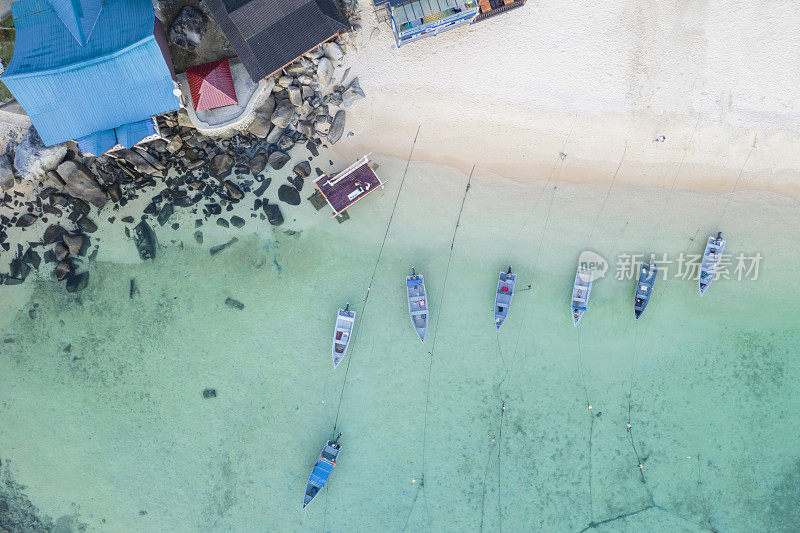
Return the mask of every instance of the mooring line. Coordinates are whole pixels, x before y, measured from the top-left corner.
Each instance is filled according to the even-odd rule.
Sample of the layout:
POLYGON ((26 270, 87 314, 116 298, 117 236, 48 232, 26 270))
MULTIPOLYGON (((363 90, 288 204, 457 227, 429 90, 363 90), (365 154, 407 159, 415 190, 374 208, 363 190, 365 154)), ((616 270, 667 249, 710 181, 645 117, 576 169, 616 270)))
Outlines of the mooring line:
MULTIPOLYGON (((471 179, 474 173, 475 165, 473 165, 469 174, 455 224, 448 254, 448 259, 439 300, 436 313, 436 325, 433 331, 431 342, 431 350, 428 352, 429 356, 429 362, 426 391, 423 431, 423 439, 422 460, 421 489, 423 496, 423 501, 426 511, 427 525, 430 529, 430 519, 427 501, 427 493, 424 487, 424 480, 426 465, 427 423, 429 408, 430 389, 432 376, 432 366, 442 311, 443 301, 446 289, 454 248, 454 244, 459 226, 467 195, 471 187, 471 179)), ((415 497, 406 522, 406 525, 414 508, 417 498, 415 497)))
MULTIPOLYGON (((354 338, 359 339, 358 334, 366 316, 367 305, 371 289, 388 236, 392 221, 395 214, 413 153, 421 126, 420 124, 417 130, 408 156, 406 165, 388 222, 387 223, 385 232, 369 282, 364 300, 364 307, 359 321, 354 333, 354 338)), ((350 365, 353 359, 355 349, 351 349, 351 354, 346 365, 345 374, 340 394, 334 424, 334 432, 336 431, 344 392, 349 372, 350 365)))
POLYGON ((609 198, 615 182, 626 156, 627 150, 627 140, 626 140, 623 153, 607 190, 600 208, 595 218, 594 224, 592 226, 585 248, 591 243, 591 239, 598 223, 601 215, 609 198))

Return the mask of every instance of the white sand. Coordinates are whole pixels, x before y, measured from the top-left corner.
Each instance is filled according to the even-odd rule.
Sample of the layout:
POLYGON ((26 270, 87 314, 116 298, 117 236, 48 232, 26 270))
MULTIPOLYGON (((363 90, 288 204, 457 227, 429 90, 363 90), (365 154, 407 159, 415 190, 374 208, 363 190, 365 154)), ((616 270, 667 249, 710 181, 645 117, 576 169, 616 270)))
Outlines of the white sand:
POLYGON ((547 177, 560 151, 567 153, 562 180, 607 180, 619 163, 626 145, 625 172, 634 182, 670 185, 680 165, 677 187, 727 192, 744 166, 742 187, 771 189, 797 196, 800 165, 800 58, 795 37, 800 17, 792 2, 771 2, 768 8, 741 2, 707 2, 702 5, 664 5, 652 2, 591 4, 575 1, 532 3, 507 14, 396 49, 388 25, 379 25, 367 4, 361 17, 365 27, 356 41, 358 53, 347 56, 369 99, 351 109, 347 128, 357 134, 339 145, 352 156, 364 150, 406 157, 417 126, 431 142, 414 157, 468 168, 473 164, 514 179, 547 177), (664 143, 651 142, 661 134, 667 136, 664 143))

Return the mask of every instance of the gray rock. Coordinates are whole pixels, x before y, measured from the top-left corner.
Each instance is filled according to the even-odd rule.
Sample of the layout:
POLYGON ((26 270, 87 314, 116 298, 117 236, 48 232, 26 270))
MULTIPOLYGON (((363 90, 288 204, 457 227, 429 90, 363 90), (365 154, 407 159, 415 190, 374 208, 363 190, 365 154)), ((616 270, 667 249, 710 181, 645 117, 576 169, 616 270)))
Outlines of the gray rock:
POLYGON ((271 144, 277 143, 279 141, 285 130, 285 128, 281 128, 275 127, 270 132, 266 139, 267 142, 271 144))
POLYGON ((230 198, 234 200, 239 200, 243 198, 244 194, 238 186, 232 182, 228 180, 224 181, 224 185, 227 191, 230 198))
POLYGON ((269 155, 268 162, 271 167, 276 170, 280 170, 291 159, 289 155, 279 151, 275 151, 269 155))
POLYGON ((322 84, 326 86, 330 84, 334 71, 334 67, 332 61, 326 57, 320 58, 316 73, 317 77, 322 84))
POLYGON ((80 199, 85 200, 101 209, 107 203, 107 196, 105 191, 99 184, 86 166, 75 161, 65 161, 58 166, 57 173, 64 182, 64 186, 68 193, 73 196, 80 199))
POLYGON ((37 131, 31 126, 22 140, 16 148, 13 165, 19 178, 30 180, 44 179, 48 171, 56 169, 66 156, 67 150, 66 142, 47 147, 43 143, 37 131))
POLYGON ((323 49, 325 57, 332 61, 337 61, 341 59, 344 54, 340 46, 333 42, 330 42, 323 45, 323 49))
POLYGON ((85 233, 92 233, 96 232, 98 228, 96 224, 90 219, 86 217, 83 217, 77 221, 77 225, 79 229, 85 233))
POLYGON ((258 152, 249 162, 249 167, 251 172, 253 176, 260 174, 264 170, 266 163, 266 155, 262 152, 258 152))
POLYGON ((88 272, 82 272, 84 273, 68 275, 66 283, 66 291, 72 293, 81 291, 87 287, 89 274, 88 272))
POLYGON ((15 183, 15 175, 13 169, 12 163, 7 154, 0 156, 0 188, 4 191, 11 189, 15 183))
POLYGON ((297 125, 297 131, 309 138, 313 137, 314 131, 314 127, 312 123, 308 121, 300 120, 297 125))
POLYGON ((261 206, 266 214, 268 220, 271 225, 277 226, 281 225, 284 221, 282 214, 278 205, 274 204, 265 203, 261 206))
POLYGON ((289 101, 295 106, 299 106, 303 103, 302 100, 302 96, 301 89, 295 86, 287 87, 287 91, 289 96, 289 101))
POLYGON ((157 241, 156 234, 146 221, 142 220, 134 229, 135 235, 135 244, 142 260, 153 259, 155 258, 157 249, 157 241))
POLYGON ((355 102, 365 97, 365 94, 361 88, 357 76, 350 84, 346 90, 342 94, 342 99, 344 107, 349 107, 355 102))
POLYGON ((166 151, 173 154, 179 150, 180 150, 183 145, 183 141, 179 136, 175 135, 176 136, 172 137, 166 146, 166 151))
POLYGON ((275 100, 273 96, 270 96, 260 107, 255 110, 254 118, 250 125, 248 126, 247 131, 251 133, 257 137, 262 139, 267 137, 272 127, 271 118, 275 108, 275 100))
POLYGON ((59 261, 55 268, 55 273, 57 281, 63 281, 66 277, 72 273, 72 264, 68 261, 59 261))
POLYGON ((277 128, 286 128, 291 122, 294 112, 294 105, 287 99, 281 101, 277 106, 271 116, 271 121, 277 128))
POLYGON ((283 75, 278 78, 277 83, 280 86, 284 88, 288 88, 289 87, 293 84, 294 80, 292 76, 283 75))
POLYGON ((17 219, 16 223, 16 227, 28 227, 32 225, 36 221, 38 217, 29 213, 27 213, 22 215, 17 219))
POLYGON ((230 224, 236 228, 242 228, 245 224, 245 220, 242 218, 238 216, 235 215, 230 218, 230 224))
POLYGON ((85 236, 78 234, 73 234, 65 233, 62 238, 64 244, 71 255, 75 256, 79 255, 83 248, 86 242, 85 236))
POLYGON ((217 178, 222 178, 228 176, 231 172, 233 164, 233 158, 227 154, 218 154, 212 159, 210 174, 217 178))
POLYGON ((125 150, 120 152, 118 157, 132 164, 137 171, 144 174, 151 175, 160 173, 159 169, 154 166, 137 151, 135 150, 125 150))
POLYGON ((191 52, 196 48, 196 45, 200 43, 206 31, 207 23, 205 16, 198 10, 191 6, 185 6, 175 19, 169 30, 169 38, 174 44, 191 52))
POLYGON ((290 205, 299 205, 301 200, 299 193, 296 188, 290 185, 284 184, 279 187, 278 192, 278 199, 290 205))
POLYGON ((313 97, 314 95, 314 90, 310 87, 306 85, 304 85, 301 90, 303 99, 309 99, 313 97))
POLYGON ((303 161, 294 166, 293 171, 299 176, 306 178, 310 175, 311 171, 310 163, 307 161, 303 161))
POLYGON ((345 110, 338 110, 334 118, 327 135, 328 141, 332 144, 334 144, 341 138, 344 131, 345 123, 345 110))
POLYGON ((285 151, 289 151, 295 145, 295 141, 289 136, 283 136, 278 143, 281 150, 285 151))
POLYGON ((227 242, 223 244, 212 247, 209 251, 211 256, 215 256, 216 255, 235 243, 238 242, 238 238, 234 237, 227 242))
POLYGON ((61 241, 64 235, 67 231, 59 225, 50 225, 45 231, 43 235, 43 243, 48 245, 57 242, 61 241))
POLYGON ((165 203, 162 207, 157 216, 158 223, 163 227, 169 219, 174 213, 174 207, 172 203, 165 203))

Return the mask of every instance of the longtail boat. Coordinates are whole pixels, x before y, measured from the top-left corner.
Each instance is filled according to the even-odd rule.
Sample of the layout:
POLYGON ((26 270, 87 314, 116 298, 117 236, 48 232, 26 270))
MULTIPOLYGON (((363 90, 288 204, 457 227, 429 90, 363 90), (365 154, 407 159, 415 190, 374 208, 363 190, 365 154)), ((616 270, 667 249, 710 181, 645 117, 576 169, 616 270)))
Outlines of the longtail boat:
POLYGON ((341 433, 334 438, 332 434, 324 446, 318 459, 309 477, 304 495, 302 508, 305 509, 308 504, 317 496, 319 492, 325 485, 336 463, 341 447, 338 441, 341 436, 341 433))

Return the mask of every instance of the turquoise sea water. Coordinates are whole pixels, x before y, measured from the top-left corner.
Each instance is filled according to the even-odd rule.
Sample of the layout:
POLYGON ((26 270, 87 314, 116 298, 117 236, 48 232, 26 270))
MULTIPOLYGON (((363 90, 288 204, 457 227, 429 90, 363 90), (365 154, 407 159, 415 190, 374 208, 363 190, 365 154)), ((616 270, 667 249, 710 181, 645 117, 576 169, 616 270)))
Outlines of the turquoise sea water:
MULTIPOLYGON (((797 502, 800 489, 800 373, 795 296, 800 286, 790 275, 799 255, 796 202, 773 194, 742 190, 712 209, 714 197, 680 190, 639 189, 621 179, 613 188, 542 181, 523 186, 475 171, 465 198, 467 174, 414 161, 403 180, 405 162, 375 156, 391 179, 385 190, 367 198, 342 225, 303 202, 295 221, 275 230, 253 218, 239 231, 206 225, 206 243, 197 246, 188 229, 157 228, 162 249, 157 260, 145 263, 103 262, 102 246, 133 247, 125 239, 103 243, 86 291, 74 296, 50 281, 38 281, 31 298, 3 328, 0 361, 0 455, 33 503, 48 516, 72 515, 90 531, 478 531, 578 531, 593 525, 600 531, 792 531, 800 520, 797 502), (644 318, 634 323, 632 305, 635 281, 613 279, 618 254, 701 254, 708 234, 723 230, 730 252, 763 255, 757 281, 717 280, 702 299, 693 280, 660 279, 644 318), (595 283, 587 313, 576 329, 568 308, 578 255, 587 248, 611 261, 610 274, 595 283), (327 487, 305 512, 300 509, 305 483, 321 447, 335 426, 344 447, 327 487), (425 344, 419 342, 408 319, 404 280, 412 265, 425 276, 432 318, 425 344), (344 362, 334 372, 329 347, 337 308, 349 300, 358 314, 354 338, 344 362), (509 318, 498 333, 493 326, 492 307, 498 272, 512 263, 520 278, 509 318), (235 235, 241 240, 212 259, 207 249, 235 235), (224 305, 227 296, 246 304, 241 312, 224 305), (130 278, 136 279, 140 294, 129 299, 130 278), (203 399, 204 388, 216 388, 217 398, 203 399)), ((194 217, 184 212, 181 227, 189 228, 194 217)))

